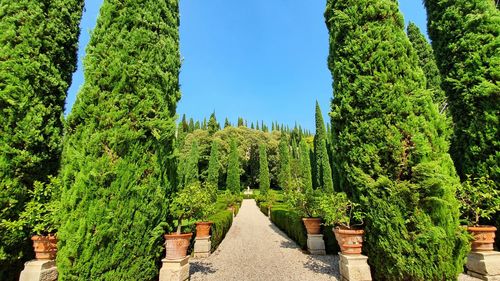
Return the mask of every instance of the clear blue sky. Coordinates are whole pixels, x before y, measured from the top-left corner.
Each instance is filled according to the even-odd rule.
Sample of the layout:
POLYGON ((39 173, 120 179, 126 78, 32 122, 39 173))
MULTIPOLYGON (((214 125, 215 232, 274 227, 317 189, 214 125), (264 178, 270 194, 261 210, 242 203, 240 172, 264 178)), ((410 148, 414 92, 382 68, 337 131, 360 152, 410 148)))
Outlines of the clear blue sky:
MULTIPOLYGON (((239 115, 249 121, 264 120, 268 125, 274 120, 292 126, 296 122, 306 128, 314 130, 314 104, 317 99, 320 103, 326 121, 332 95, 331 76, 326 63, 328 52, 328 36, 323 17, 326 0, 261 0, 243 1, 221 0, 181 0, 181 12, 180 41, 183 64, 180 78, 182 97, 177 110, 179 116, 185 114, 199 121, 208 116, 215 110, 218 120, 222 123, 226 116, 235 124, 239 115)), ((73 78, 73 83, 68 94, 66 112, 70 111, 83 80, 83 71, 82 62, 86 45, 91 31, 95 25, 102 0, 85 0, 85 11, 81 25, 78 69, 73 78)), ((407 21, 413 21, 426 33, 426 15, 421 1, 409 0, 400 0, 400 7, 407 21)))

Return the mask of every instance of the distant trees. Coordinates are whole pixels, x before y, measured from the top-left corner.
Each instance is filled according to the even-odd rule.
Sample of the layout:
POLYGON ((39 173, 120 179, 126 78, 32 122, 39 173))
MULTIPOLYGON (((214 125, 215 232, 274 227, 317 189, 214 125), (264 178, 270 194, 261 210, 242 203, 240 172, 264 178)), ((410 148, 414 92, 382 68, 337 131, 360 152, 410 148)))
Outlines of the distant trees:
POLYGON ((19 218, 27 203, 31 201, 33 188, 36 182, 44 184, 49 183, 49 176, 55 176, 59 170, 62 146, 63 114, 67 90, 71 83, 72 75, 76 68, 79 28, 84 2, 83 0, 62 0, 58 1, 20 0, 16 1, 0 0, 0 8, 0 89, 0 252, 0 280, 17 280, 20 270, 25 262, 33 256, 29 236, 33 226, 19 218))
POLYGON ((444 117, 433 104, 431 92, 427 90, 425 77, 419 65, 418 57, 404 31, 404 21, 398 9, 397 1, 370 1, 328 0, 325 16, 330 36, 329 67, 333 74, 335 96, 332 102, 332 143, 335 160, 339 167, 340 187, 354 201, 360 203, 365 214, 366 248, 374 277, 378 280, 455 280, 462 269, 468 242, 459 226, 458 217, 458 204, 455 198, 455 192, 459 183, 450 158, 445 134, 446 124, 444 117))
POLYGON ((151 280, 158 277, 158 261, 164 253, 162 236, 167 218, 169 197, 175 189, 175 167, 173 161, 175 130, 176 104, 180 97, 178 78, 181 64, 179 50, 179 18, 178 1, 148 0, 141 2, 126 0, 120 2, 105 0, 88 46, 85 61, 85 81, 72 111, 67 120, 67 133, 64 144, 62 175, 63 183, 60 216, 61 226, 58 231, 59 245, 57 262, 60 280, 151 280))
POLYGON ((270 179, 268 163, 267 157, 266 146, 265 144, 260 144, 259 147, 259 185, 260 193, 264 195, 269 191, 270 187, 270 179))
POLYGON ((238 147, 235 139, 232 137, 230 144, 230 150, 228 162, 227 174, 227 178, 226 185, 228 190, 230 190, 233 194, 237 194, 241 191, 240 184, 240 165, 239 160, 238 147))

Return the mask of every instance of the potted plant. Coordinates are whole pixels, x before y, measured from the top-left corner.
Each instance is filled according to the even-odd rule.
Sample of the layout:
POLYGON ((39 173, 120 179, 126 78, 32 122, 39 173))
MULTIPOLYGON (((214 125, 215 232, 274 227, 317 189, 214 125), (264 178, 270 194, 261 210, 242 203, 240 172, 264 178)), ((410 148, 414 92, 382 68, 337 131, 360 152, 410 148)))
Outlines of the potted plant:
POLYGON ((25 222, 31 229, 34 252, 35 252, 35 258, 41 260, 53 260, 56 258, 57 250, 56 225, 56 221, 54 216, 57 212, 57 207, 59 206, 55 200, 53 200, 53 195, 56 190, 58 182, 57 178, 51 178, 49 183, 34 182, 34 189, 30 191, 31 199, 26 205, 25 209, 21 215, 21 220, 25 222))
POLYGON ((307 232, 309 234, 321 234, 321 218, 319 218, 317 210, 317 198, 321 191, 309 190, 310 189, 303 190, 300 188, 295 189, 286 193, 287 200, 292 206, 301 216, 307 232))
POLYGON ((342 193, 322 194, 321 195, 318 200, 318 209, 324 220, 326 225, 333 227, 334 234, 343 254, 361 254, 363 240, 364 230, 355 227, 363 224, 363 216, 362 212, 358 210, 359 205, 352 202, 348 199, 345 193, 341 192, 342 193), (353 222, 360 222, 357 224, 353 224, 353 222))
POLYGON ((271 210, 272 208, 275 204, 277 200, 275 192, 274 192, 271 190, 270 190, 266 193, 265 198, 265 199, 267 207, 267 214, 270 219, 271 216, 271 210))
POLYGON ((196 209, 195 217, 202 220, 196 223, 196 238, 205 238, 210 236, 210 232, 211 226, 213 222, 208 221, 208 217, 215 213, 215 209, 213 203, 212 197, 209 191, 209 188, 205 188, 205 192, 202 192, 199 196, 198 205, 196 209))
POLYGON ((199 182, 193 182, 182 188, 175 196, 171 204, 170 209, 171 212, 177 220, 177 229, 175 233, 165 234, 164 236, 166 240, 166 259, 172 260, 181 259, 187 256, 187 251, 193 234, 192 232, 184 233, 181 232, 184 219, 193 218, 195 214, 199 213, 209 199, 209 195, 201 189, 199 182))
POLYGON ((230 190, 226 190, 225 194, 226 202, 228 207, 226 208, 231 211, 232 211, 233 215, 235 217, 237 205, 241 202, 242 199, 241 198, 238 194, 233 194, 230 190))
POLYGON ((467 224, 467 231, 473 236, 472 247, 472 251, 492 251, 494 246, 496 227, 487 225, 481 225, 480 223, 482 219, 489 219, 498 212, 500 211, 500 192, 495 189, 495 182, 487 178, 481 178, 473 180, 469 177, 466 181, 459 186, 457 193, 457 197, 460 203, 460 211, 467 224))

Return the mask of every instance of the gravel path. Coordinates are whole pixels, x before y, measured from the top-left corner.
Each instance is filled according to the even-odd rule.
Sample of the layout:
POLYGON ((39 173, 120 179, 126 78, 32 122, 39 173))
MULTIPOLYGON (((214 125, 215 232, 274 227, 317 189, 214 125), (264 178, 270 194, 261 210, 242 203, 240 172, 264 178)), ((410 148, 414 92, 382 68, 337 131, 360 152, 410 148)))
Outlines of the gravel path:
MULTIPOLYGON (((329 280, 339 280, 338 265, 338 256, 313 256, 303 253, 297 245, 281 231, 264 215, 260 212, 254 200, 243 200, 242 206, 239 213, 235 218, 232 226, 218 249, 209 257, 205 259, 191 259, 191 281, 209 281, 213 280, 222 281, 234 280, 239 281, 276 281, 280 280, 293 281, 312 280, 316 281, 329 280)), ((461 274, 458 281, 474 281, 481 280, 461 274)))
POLYGON ((239 213, 235 218, 233 224, 226 237, 219 247, 208 259, 191 260, 191 280, 195 281, 200 280, 216 280, 220 281, 233 280, 243 281, 282 280, 292 281, 315 280, 319 281, 326 280, 338 280, 338 257, 330 255, 326 256, 311 256, 303 253, 299 247, 273 224, 267 217, 260 212, 254 200, 244 200, 239 213))

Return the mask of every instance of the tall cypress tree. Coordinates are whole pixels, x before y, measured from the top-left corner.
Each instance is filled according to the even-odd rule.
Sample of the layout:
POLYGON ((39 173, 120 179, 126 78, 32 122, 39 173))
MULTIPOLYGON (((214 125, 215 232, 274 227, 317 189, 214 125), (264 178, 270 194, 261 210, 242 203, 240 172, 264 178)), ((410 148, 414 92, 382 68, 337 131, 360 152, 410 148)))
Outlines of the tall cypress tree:
POLYGON ((216 132, 220 130, 220 125, 217 121, 215 114, 215 112, 213 112, 210 117, 208 124, 208 131, 210 135, 212 135, 216 132))
POLYGON ((213 188, 218 189, 219 175, 219 153, 218 142, 215 140, 212 141, 210 156, 208 170, 207 183, 209 183, 213 188))
POLYGON ((310 151, 304 138, 300 142, 300 169, 301 181, 303 185, 304 190, 308 190, 311 191, 313 190, 312 177, 311 169, 310 156, 310 151))
POLYGON ((267 153, 265 144, 260 144, 259 147, 259 186, 260 192, 262 195, 266 195, 270 188, 270 179, 268 162, 267 157, 267 153))
POLYGON ((28 202, 32 199, 30 194, 35 182, 47 183, 49 176, 56 174, 60 166, 60 157, 62 146, 63 114, 67 90, 71 84, 72 74, 76 69, 79 26, 84 0, 61 0, 57 1, 21 0, 17 1, 1 0, 0 7, 0 98, 0 238, 0 280, 17 280, 20 269, 25 261, 32 256, 31 244, 29 238, 32 226, 25 223, 19 216, 28 202))
POLYGON ((186 163, 185 169, 183 173, 183 182, 182 182, 184 186, 188 186, 190 184, 195 183, 199 181, 199 169, 198 165, 199 161, 199 151, 198 144, 196 140, 193 140, 191 148, 188 157, 185 161, 186 163))
POLYGON ((230 127, 231 125, 231 124, 228 119, 227 117, 226 117, 224 125, 224 128, 230 127))
POLYGON ((419 58, 419 64, 423 71, 426 78, 427 88, 434 94, 432 95, 434 103, 438 106, 440 111, 444 111, 447 107, 446 96, 441 87, 441 76, 438 69, 432 47, 420 30, 414 23, 410 22, 407 28, 407 34, 409 39, 419 58))
POLYGON ((468 242, 459 226, 458 217, 458 204, 454 195, 459 182, 448 152, 449 145, 442 132, 446 130, 444 117, 433 103, 431 93, 426 88, 425 77, 419 65, 417 56, 404 31, 404 22, 396 0, 373 1, 369 0, 328 0, 325 16, 330 35, 329 67, 332 72, 335 97, 332 102, 331 120, 332 124, 334 157, 340 168, 341 187, 354 202, 359 202, 365 212, 366 250, 376 280, 456 280, 458 273, 462 271, 468 242))
POLYGON ((238 148, 237 144, 234 138, 230 140, 230 151, 229 155, 227 173, 226 188, 230 190, 234 194, 240 194, 240 168, 238 148))
MULTIPOLYGON (((496 9, 494 1, 478 0, 424 0, 428 15, 428 30, 437 59, 437 63, 443 78, 442 86, 447 96, 450 111, 454 125, 450 151, 458 173, 464 182, 469 175, 472 180, 472 184, 481 184, 483 178, 491 178, 496 189, 500 189, 500 126, 499 122, 500 98, 500 11, 496 9)), ((500 229, 500 214, 497 214, 496 224, 500 229)), ((500 234, 496 240, 500 244, 500 234)))
POLYGON ((178 0, 115 1, 105 0, 101 8, 98 21, 88 46, 85 61, 85 82, 67 122, 67 134, 64 145, 62 174, 63 184, 60 217, 62 224, 58 233, 60 247, 56 258, 60 280, 151 280, 158 277, 158 261, 164 253, 162 236, 165 232, 164 225, 168 218, 169 196, 174 191, 175 169, 171 160, 174 152, 175 120, 176 104, 180 97, 178 78, 181 64, 179 50, 179 19, 178 0))
POLYGON ((314 139, 314 166, 315 164, 314 173, 314 180, 316 188, 320 188, 325 191, 333 191, 332 171, 331 170, 326 143, 326 133, 325 124, 323 120, 323 116, 318 102, 316 100, 315 117, 316 129, 316 133, 314 139))
POLYGON ((292 178, 291 173, 291 162, 289 148, 288 138, 286 134, 282 131, 279 146, 279 158, 280 156, 279 166, 278 183, 281 188, 285 190, 291 188, 291 182, 292 178))

